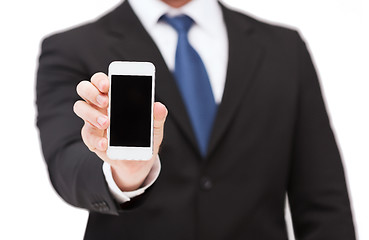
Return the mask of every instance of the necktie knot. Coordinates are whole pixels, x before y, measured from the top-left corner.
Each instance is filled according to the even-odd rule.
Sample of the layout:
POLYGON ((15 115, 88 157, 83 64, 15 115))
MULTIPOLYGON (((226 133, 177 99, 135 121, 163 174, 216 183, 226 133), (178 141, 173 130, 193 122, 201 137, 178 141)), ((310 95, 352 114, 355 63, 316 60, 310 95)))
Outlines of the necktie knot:
POLYGON ((190 29, 194 22, 192 18, 186 15, 181 15, 173 17, 168 17, 167 15, 163 15, 161 18, 162 20, 166 22, 174 28, 178 33, 178 34, 183 33, 188 33, 189 29, 190 29))

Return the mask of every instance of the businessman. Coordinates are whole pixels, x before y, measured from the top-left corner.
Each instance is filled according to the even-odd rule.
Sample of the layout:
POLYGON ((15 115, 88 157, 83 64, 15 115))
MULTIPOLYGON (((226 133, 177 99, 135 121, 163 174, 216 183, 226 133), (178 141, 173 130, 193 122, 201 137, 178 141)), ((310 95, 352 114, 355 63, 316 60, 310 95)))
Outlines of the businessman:
POLYGON ((70 204, 91 211, 84 239, 241 239, 272 240, 287 239, 284 217, 285 200, 288 195, 296 238, 306 240, 354 240, 355 234, 342 164, 322 98, 318 80, 309 54, 303 41, 295 31, 264 23, 229 9, 214 0, 127 0, 111 12, 92 23, 46 38, 42 44, 37 81, 38 124, 45 159, 47 163, 51 181, 58 194, 70 204), (154 155, 150 161, 110 160, 106 154, 107 145, 106 132, 109 122, 107 115, 109 82, 105 73, 109 63, 115 60, 150 61, 156 65, 156 102, 154 108, 154 155))

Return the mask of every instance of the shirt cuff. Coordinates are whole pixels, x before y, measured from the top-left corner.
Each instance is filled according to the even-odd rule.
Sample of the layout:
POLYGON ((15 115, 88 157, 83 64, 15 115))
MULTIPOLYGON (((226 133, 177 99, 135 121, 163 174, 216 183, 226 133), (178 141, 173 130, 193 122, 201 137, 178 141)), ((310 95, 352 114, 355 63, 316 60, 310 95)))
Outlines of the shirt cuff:
POLYGON ((160 173, 161 167, 159 156, 157 156, 152 168, 144 181, 142 185, 139 189, 132 191, 121 191, 115 182, 113 178, 110 164, 106 162, 103 163, 103 165, 102 169, 105 176, 105 179, 108 185, 108 187, 111 193, 117 202, 120 204, 131 200, 131 198, 135 197, 144 193, 146 189, 150 187, 156 180, 158 177, 160 173))

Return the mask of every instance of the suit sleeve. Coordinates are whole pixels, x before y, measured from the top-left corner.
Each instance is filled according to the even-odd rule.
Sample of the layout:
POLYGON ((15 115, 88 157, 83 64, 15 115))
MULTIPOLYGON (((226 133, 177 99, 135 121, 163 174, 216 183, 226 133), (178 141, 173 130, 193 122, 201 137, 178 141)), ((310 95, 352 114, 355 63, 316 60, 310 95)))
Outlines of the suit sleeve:
POLYGON ((344 172, 340 156, 330 124, 322 96, 317 75, 314 68, 311 58, 304 43, 299 36, 298 45, 298 62, 299 99, 298 114, 295 129, 294 147, 288 193, 296 239, 303 240, 333 239, 338 240, 355 240, 355 234, 344 172))
POLYGON ((37 75, 37 94, 36 101, 38 110, 37 125, 39 129, 43 152, 47 165, 51 182, 58 194, 67 202, 75 206, 97 212, 117 215, 119 207, 110 194, 103 174, 102 167, 103 162, 93 153, 89 151, 82 141, 80 132, 84 122, 76 116, 73 111, 74 102, 79 99, 75 89, 78 82, 84 79, 89 79, 90 77, 83 63, 77 56, 79 55, 78 50, 73 50, 72 44, 67 45, 64 41, 63 37, 57 35, 44 40, 39 61, 39 67, 37 75))

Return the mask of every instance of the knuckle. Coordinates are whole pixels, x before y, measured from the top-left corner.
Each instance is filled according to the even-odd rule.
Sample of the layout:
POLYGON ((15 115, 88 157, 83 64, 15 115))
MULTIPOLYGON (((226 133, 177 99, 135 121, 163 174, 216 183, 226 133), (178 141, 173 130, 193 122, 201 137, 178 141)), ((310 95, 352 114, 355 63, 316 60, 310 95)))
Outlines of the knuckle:
POLYGON ((83 140, 84 140, 85 144, 87 145, 86 143, 89 141, 87 141, 89 137, 88 128, 86 125, 86 124, 82 127, 81 131, 81 135, 83 140))
POLYGON ((159 127, 154 127, 153 130, 155 136, 162 135, 163 133, 163 128, 159 127))
POLYGON ((77 85, 76 90, 78 94, 78 95, 82 97, 84 95, 85 95, 87 85, 88 87, 89 82, 84 80, 85 81, 82 81, 77 85))
POLYGON ((92 78, 103 76, 105 76, 105 73, 101 72, 97 72, 93 74, 92 78))
POLYGON ((91 152, 95 152, 96 151, 96 147, 92 146, 93 147, 86 145, 91 152))
POLYGON ((102 72, 96 72, 91 78, 91 82, 95 82, 94 83, 99 81, 104 78, 105 78, 106 74, 102 72))
POLYGON ((108 77, 105 73, 101 72, 96 72, 91 78, 91 83, 101 91, 106 91, 109 85, 108 77))
POLYGON ((78 116, 79 110, 80 112, 81 105, 83 101, 81 100, 79 100, 75 102, 73 106, 73 110, 78 116))
POLYGON ((91 140, 90 137, 91 139, 91 133, 89 129, 90 127, 85 123, 86 124, 82 127, 81 132, 82 139, 87 148, 92 152, 95 152, 96 148, 96 147, 90 144, 91 140))
POLYGON ((160 129, 164 128, 164 120, 154 120, 154 127, 153 125, 154 129, 160 129))
POLYGON ((83 127, 82 128, 83 133, 86 138, 89 138, 94 135, 97 128, 90 123, 86 121, 85 122, 85 123, 83 127))
POLYGON ((88 128, 87 124, 85 123, 83 127, 81 129, 81 136, 84 138, 86 138, 87 134, 88 128))

